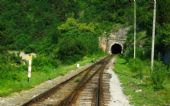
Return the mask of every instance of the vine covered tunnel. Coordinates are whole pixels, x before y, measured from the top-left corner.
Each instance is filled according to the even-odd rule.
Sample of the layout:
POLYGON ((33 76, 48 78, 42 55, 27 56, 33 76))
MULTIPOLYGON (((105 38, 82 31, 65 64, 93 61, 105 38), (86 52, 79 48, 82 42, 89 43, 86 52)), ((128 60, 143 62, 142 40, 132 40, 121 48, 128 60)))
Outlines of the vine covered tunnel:
POLYGON ((116 43, 117 44, 113 44, 111 47, 111 53, 114 54, 118 54, 122 53, 122 46, 121 45, 116 43))

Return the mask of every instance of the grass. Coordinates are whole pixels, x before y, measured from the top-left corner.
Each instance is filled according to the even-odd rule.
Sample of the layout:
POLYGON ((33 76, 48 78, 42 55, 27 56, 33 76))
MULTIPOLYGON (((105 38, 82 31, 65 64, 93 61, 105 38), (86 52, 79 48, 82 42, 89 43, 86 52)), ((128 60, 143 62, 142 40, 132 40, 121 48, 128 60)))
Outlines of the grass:
POLYGON ((32 72, 32 76, 30 81, 28 84, 27 77, 27 67, 22 68, 24 69, 18 70, 20 69, 14 70, 11 69, 13 67, 15 66, 10 66, 12 67, 7 69, 10 69, 13 71, 0 71, 1 76, 0 77, 1 78, 0 83, 0 95, 1 97, 10 95, 11 93, 18 92, 22 90, 29 89, 47 80, 50 80, 59 76, 62 76, 66 74, 70 71, 76 69, 76 64, 79 63, 80 65, 81 66, 91 63, 92 59, 98 59, 104 56, 104 55, 99 54, 97 55, 93 55, 84 57, 81 61, 79 61, 71 65, 60 65, 56 68, 52 67, 53 66, 48 66, 42 67, 43 69, 41 70, 49 70, 47 71, 42 71, 40 70, 41 68, 34 68, 36 67, 32 66, 33 71, 32 72), (3 73, 3 72, 7 72, 8 73, 3 73), (40 69, 38 70, 36 69, 40 69))
MULTIPOLYGON (((163 89, 155 90, 151 79, 149 70, 150 66, 149 65, 149 61, 144 61, 146 60, 141 61, 140 66, 142 66, 142 68, 140 69, 138 68, 137 67, 135 72, 133 68, 131 65, 133 63, 128 63, 132 61, 125 60, 125 59, 121 57, 117 57, 117 60, 114 69, 115 71, 118 75, 122 84, 123 89, 125 94, 127 95, 129 99, 131 104, 135 106, 169 106, 170 104, 170 80, 168 77, 163 83, 164 88, 163 89), (141 79, 138 75, 138 71, 137 70, 141 70, 142 69, 142 77, 141 79)), ((138 63, 137 61, 136 66, 138 63)))

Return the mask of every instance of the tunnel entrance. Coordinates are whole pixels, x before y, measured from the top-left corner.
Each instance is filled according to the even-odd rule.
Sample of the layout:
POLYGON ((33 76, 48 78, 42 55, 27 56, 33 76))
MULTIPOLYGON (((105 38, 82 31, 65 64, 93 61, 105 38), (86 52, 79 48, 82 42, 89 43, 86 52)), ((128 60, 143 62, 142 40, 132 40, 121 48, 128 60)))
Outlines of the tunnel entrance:
POLYGON ((122 46, 119 44, 115 44, 113 45, 112 45, 111 49, 111 53, 114 54, 120 54, 122 51, 122 46))

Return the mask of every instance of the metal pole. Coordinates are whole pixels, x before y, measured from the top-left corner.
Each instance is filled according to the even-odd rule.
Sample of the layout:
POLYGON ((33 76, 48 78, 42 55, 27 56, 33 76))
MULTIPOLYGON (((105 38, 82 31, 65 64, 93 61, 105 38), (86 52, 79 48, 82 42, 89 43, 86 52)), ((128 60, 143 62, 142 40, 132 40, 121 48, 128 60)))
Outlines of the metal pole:
POLYGON ((153 23, 152 36, 152 45, 151 58, 151 71, 153 71, 154 67, 154 55, 155 41, 155 33, 156 19, 156 0, 154 0, 154 4, 153 17, 153 23))
POLYGON ((136 1, 134 0, 134 60, 136 57, 136 1))

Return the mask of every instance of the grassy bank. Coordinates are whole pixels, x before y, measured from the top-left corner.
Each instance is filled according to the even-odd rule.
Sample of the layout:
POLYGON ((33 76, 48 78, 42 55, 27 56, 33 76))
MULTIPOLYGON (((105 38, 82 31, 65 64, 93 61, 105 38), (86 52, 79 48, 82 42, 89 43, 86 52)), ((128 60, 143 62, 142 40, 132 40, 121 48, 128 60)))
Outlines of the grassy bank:
POLYGON ((169 106, 170 104, 170 79, 168 73, 163 74, 164 72, 168 72, 165 67, 164 65, 157 67, 155 68, 157 69, 153 70, 157 72, 151 72, 150 74, 150 65, 149 61, 146 61, 137 59, 135 63, 133 59, 129 59, 127 60, 122 57, 117 57, 116 63, 115 66, 115 71, 118 75, 122 84, 124 92, 128 97, 130 101, 130 103, 134 105, 135 106, 169 106), (159 73, 159 74, 157 73, 158 71, 159 73))
POLYGON ((32 73, 32 77, 30 83, 28 83, 27 78, 27 65, 26 65, 22 67, 18 66, 18 69, 17 66, 12 65, 10 68, 8 66, 8 69, 12 69, 8 71, 5 71, 1 70, 0 73, 1 74, 0 77, 1 78, 0 83, 0 96, 6 96, 14 92, 17 92, 22 90, 31 88, 43 82, 44 81, 52 79, 56 77, 64 75, 70 71, 76 69, 76 64, 79 63, 80 65, 81 66, 91 63, 92 60, 94 59, 98 59, 104 56, 104 54, 100 54, 96 55, 93 55, 84 57, 83 59, 73 64, 69 65, 63 65, 61 64, 56 67, 56 68, 52 66, 48 65, 43 66, 36 68, 36 66, 34 66, 34 61, 33 59, 32 73))

